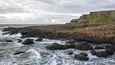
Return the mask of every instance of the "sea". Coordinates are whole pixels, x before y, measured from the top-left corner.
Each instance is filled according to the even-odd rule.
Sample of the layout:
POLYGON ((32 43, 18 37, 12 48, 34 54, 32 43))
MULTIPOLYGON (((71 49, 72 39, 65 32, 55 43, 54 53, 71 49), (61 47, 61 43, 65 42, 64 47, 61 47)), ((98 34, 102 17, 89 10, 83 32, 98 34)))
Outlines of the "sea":
POLYGON ((46 49, 46 46, 53 44, 53 43, 66 44, 66 42, 61 40, 43 39, 43 41, 39 42, 35 41, 38 38, 34 37, 21 38, 22 35, 20 33, 12 35, 6 34, 7 35, 3 35, 4 32, 2 30, 3 28, 10 27, 20 27, 35 26, 39 26, 41 25, 29 24, 3 24, 1 25, 0 26, 0 65, 115 65, 115 54, 106 58, 101 58, 91 55, 90 51, 82 51, 75 49, 58 50, 50 50, 46 49), (88 54, 89 60, 87 61, 81 61, 74 59, 74 55, 75 54, 77 54, 81 52, 84 52, 88 54), (29 45, 24 45, 18 42, 18 39, 21 39, 23 41, 29 38, 34 39, 34 43, 35 44, 29 45), (68 51, 69 52, 72 51, 74 53, 73 55, 72 55, 68 55, 68 51), (20 54, 15 55, 13 54, 17 52, 25 52, 20 54), (13 42, 5 42, 5 40, 13 40, 13 42))

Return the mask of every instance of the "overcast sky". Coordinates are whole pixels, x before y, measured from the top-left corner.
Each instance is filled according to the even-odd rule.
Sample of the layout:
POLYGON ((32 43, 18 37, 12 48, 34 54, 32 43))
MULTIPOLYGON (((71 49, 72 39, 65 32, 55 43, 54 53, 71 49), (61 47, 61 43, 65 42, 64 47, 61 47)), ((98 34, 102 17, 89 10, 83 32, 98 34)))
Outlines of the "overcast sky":
POLYGON ((15 23, 22 24, 24 23, 29 24, 53 24, 64 23, 68 22, 72 19, 77 18, 81 15, 87 13, 91 11, 106 10, 111 10, 115 9, 115 0, 0 0, 0 23, 2 24, 7 23, 11 24, 12 23, 17 24, 15 23))

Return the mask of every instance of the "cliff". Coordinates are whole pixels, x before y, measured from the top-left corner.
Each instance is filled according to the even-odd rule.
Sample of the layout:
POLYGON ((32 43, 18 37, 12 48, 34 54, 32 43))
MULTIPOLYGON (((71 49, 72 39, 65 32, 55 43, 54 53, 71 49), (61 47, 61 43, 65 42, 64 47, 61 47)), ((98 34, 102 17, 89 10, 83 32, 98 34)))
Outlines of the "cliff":
POLYGON ((108 11, 104 11, 90 12, 89 14, 85 14, 81 16, 80 17, 78 20, 74 21, 74 22, 82 24, 92 24, 97 23, 95 24, 100 23, 110 23, 115 21, 115 10, 112 10, 108 11))

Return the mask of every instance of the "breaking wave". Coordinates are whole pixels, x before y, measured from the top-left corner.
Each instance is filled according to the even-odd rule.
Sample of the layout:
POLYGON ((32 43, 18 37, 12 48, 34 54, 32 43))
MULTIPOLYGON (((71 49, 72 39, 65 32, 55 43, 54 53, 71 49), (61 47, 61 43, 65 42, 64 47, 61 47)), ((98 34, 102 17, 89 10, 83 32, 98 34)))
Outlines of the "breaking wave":
MULTIPOLYGON (((43 39, 43 41, 41 42, 33 42, 36 44, 30 45, 22 45, 22 44, 17 42, 17 38, 18 39, 26 40, 25 39, 20 37, 23 36, 20 33, 12 35, 6 34, 7 35, 2 35, 3 33, 4 32, 0 31, 0 65, 106 65, 104 64, 109 65, 115 65, 115 55, 111 56, 107 58, 99 58, 95 56, 92 56, 90 53, 90 51, 86 51, 84 52, 88 53, 89 59, 89 61, 79 61, 74 59, 73 56, 74 55, 68 55, 68 51, 72 51, 75 53, 73 54, 81 52, 83 52, 75 49, 57 50, 48 50, 45 48, 46 46, 55 42, 62 44, 66 44, 65 43, 64 41, 57 40, 43 39), (24 53, 21 53, 17 55, 14 55, 15 52, 19 52, 17 51, 24 51, 24 53), (13 40, 13 42, 6 42, 3 40, 13 40)), ((37 38, 33 38, 31 39, 35 39, 37 38)))

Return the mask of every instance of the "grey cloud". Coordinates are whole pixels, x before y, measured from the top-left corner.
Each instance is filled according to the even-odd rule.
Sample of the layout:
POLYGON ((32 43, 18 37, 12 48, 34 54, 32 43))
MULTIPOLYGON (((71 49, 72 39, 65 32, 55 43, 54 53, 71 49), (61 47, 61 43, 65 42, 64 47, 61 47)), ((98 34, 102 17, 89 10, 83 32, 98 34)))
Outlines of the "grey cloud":
POLYGON ((70 22, 70 20, 74 18, 79 18, 77 17, 72 16, 58 15, 49 15, 44 14, 40 15, 40 17, 37 16, 32 19, 27 20, 29 19, 25 20, 24 20, 13 18, 8 18, 4 16, 0 16, 0 23, 5 24, 9 23, 12 24, 13 23, 22 24, 26 23, 24 24, 57 24, 70 22))
POLYGON ((47 6, 42 9, 56 12, 71 13, 77 13, 75 14, 79 13, 83 13, 92 11, 97 10, 104 9, 105 8, 109 8, 107 9, 111 8, 115 9, 114 5, 115 7, 115 3, 114 0, 111 1, 107 0, 37 0, 38 2, 41 1, 45 3, 43 4, 48 3, 46 4, 50 3, 49 4, 48 8, 47 6), (70 2, 67 2, 68 1, 70 2))
MULTIPOLYGON (((74 14, 82 13, 80 14, 84 13, 96 10, 105 9, 106 8, 111 9, 109 8, 114 9, 115 9, 115 4, 114 0, 24 0, 26 2, 24 2, 22 1, 21 0, 20 4, 25 3, 25 4, 23 4, 23 7, 15 6, 17 5, 11 5, 5 8, 1 8, 0 6, 0 12, 27 12, 29 11, 23 8, 24 7, 30 5, 33 6, 29 8, 32 9, 34 8, 38 10, 41 10, 53 12, 66 13, 76 13, 74 14), (28 1, 33 1, 31 3, 27 3, 28 1)), ((7 0, 6 1, 7 3, 7 0)))
POLYGON ((23 12, 28 12, 23 10, 25 9, 18 7, 13 6, 9 6, 5 8, 0 8, 0 13, 10 13, 23 12))
MULTIPOLYGON (((102 10, 111 9, 115 9, 115 4, 114 0, 25 0, 21 1, 21 0, 11 0, 14 1, 13 3, 14 4, 9 4, 9 6, 0 6, 0 13, 21 13, 25 12, 25 13, 29 12, 34 13, 41 13, 38 11, 48 11, 44 13, 48 13, 48 14, 44 14, 43 13, 39 16, 32 20, 28 21, 30 24, 30 22, 33 23, 55 23, 50 21, 55 20, 56 20, 56 23, 65 22, 67 21, 68 23, 71 19, 75 18, 79 18, 78 17, 65 15, 59 15, 55 14, 53 15, 49 14, 49 13, 56 13, 71 14, 82 14, 87 13, 91 11, 102 10), (17 4, 17 3, 22 5, 22 6, 15 5, 17 4), (28 9, 25 8, 27 7, 28 9), (15 2, 16 1, 17 1, 17 2, 15 2), (19 1, 21 2, 19 2, 18 1, 19 1), (35 11, 37 12, 34 12, 35 11)), ((14 22, 18 20, 13 19, 11 20, 12 19, 7 19, 3 17, 3 19, 1 16, 0 21, 4 21, 2 23, 7 20, 7 22, 5 23, 12 21, 13 24, 14 22)), ((27 20, 26 22, 24 21, 19 21, 17 23, 21 22, 21 23, 25 22, 26 24, 27 20)), ((4 0, 8 3, 7 1, 10 1, 8 0, 4 0)))

